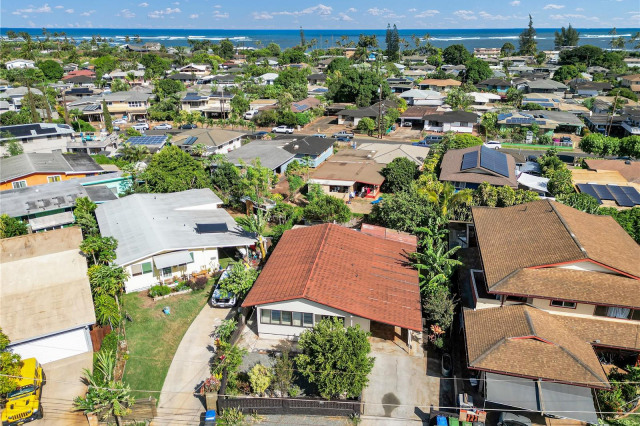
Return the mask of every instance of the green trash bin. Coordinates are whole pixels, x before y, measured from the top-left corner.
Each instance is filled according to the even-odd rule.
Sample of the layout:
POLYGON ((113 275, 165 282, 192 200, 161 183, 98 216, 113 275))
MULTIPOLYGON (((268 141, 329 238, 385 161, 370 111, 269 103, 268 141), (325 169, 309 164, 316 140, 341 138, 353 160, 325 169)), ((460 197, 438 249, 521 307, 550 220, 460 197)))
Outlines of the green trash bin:
POLYGON ((449 426, 459 426, 459 419, 454 417, 451 417, 447 420, 449 420, 449 426))

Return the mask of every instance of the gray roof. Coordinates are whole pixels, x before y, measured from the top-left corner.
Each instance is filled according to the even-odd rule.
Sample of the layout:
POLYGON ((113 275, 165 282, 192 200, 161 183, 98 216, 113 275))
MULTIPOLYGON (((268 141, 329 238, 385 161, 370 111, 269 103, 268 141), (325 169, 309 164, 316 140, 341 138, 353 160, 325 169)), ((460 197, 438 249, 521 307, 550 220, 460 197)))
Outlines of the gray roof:
POLYGON ((254 141, 226 154, 227 160, 238 166, 241 159, 244 163, 249 164, 255 159, 260 159, 261 165, 274 170, 296 156, 282 148, 289 140, 283 140, 281 141, 254 141))
POLYGON ((130 90, 128 91, 110 93, 103 93, 99 95, 84 97, 78 101, 69 103, 69 107, 73 107, 77 105, 91 103, 101 103, 103 99, 109 102, 131 102, 136 101, 145 102, 149 100, 153 95, 149 93, 145 93, 137 90, 130 90))
POLYGON ((26 153, 11 157, 0 159, 0 181, 3 182, 30 174, 39 172, 44 173, 50 172, 69 173, 92 172, 101 172, 104 170, 89 155, 80 153, 68 154, 64 154, 57 152, 50 153, 26 153))
POLYGON ((224 129, 200 128, 184 131, 173 136, 172 140, 172 144, 177 145, 182 145, 188 138, 193 137, 198 139, 190 145, 199 144, 203 144, 207 146, 220 146, 238 138, 245 136, 246 132, 226 130, 224 129))
POLYGON ((565 90, 569 88, 563 83, 552 80, 544 79, 539 80, 532 80, 527 82, 526 84, 530 89, 565 90))
POLYGON ((22 139, 41 137, 48 137, 54 135, 71 135, 75 132, 72 127, 66 124, 46 123, 37 123, 33 124, 23 124, 0 127, 0 141, 11 138, 22 139), (10 137, 5 137, 7 133, 10 137))
POLYGON ((118 240, 116 264, 125 265, 162 252, 187 249, 244 246, 254 244, 255 240, 242 230, 224 209, 214 208, 223 202, 209 189, 195 189, 181 192, 162 194, 135 194, 100 205, 95 212, 102 236, 112 236, 118 240), (225 223, 229 230, 223 233, 196 233, 196 224, 213 224, 225 223))

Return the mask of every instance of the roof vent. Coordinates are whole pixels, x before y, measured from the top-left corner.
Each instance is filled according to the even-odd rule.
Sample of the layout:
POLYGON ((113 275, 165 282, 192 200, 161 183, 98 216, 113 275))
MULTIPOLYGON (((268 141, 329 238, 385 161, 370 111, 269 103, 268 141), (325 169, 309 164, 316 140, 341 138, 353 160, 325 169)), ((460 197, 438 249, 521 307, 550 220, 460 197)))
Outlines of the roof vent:
POLYGON ((298 150, 299 149, 299 145, 295 144, 297 145, 294 145, 294 150, 298 150))

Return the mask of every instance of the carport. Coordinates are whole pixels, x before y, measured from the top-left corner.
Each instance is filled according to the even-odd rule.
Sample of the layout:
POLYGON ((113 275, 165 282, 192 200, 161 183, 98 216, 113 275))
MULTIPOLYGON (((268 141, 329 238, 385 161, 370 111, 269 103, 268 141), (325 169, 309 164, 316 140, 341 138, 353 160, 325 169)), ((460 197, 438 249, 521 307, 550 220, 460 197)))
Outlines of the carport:
POLYGON ((564 418, 577 420, 592 424, 598 424, 598 419, 594 406, 592 390, 586 387, 568 385, 554 382, 537 381, 511 376, 490 373, 486 373, 486 401, 539 413, 546 416, 564 418))

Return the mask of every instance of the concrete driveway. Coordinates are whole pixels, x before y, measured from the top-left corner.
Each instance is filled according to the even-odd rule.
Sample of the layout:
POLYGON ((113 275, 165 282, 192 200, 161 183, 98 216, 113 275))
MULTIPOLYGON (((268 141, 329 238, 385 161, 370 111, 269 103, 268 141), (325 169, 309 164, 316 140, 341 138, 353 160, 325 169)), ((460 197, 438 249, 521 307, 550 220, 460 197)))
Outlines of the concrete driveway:
POLYGON ((87 425, 87 420, 83 413, 73 411, 73 399, 78 396, 86 394, 86 386, 81 380, 83 376, 83 369, 92 370, 93 352, 82 354, 42 365, 46 380, 42 393, 42 404, 44 415, 43 419, 35 421, 29 424, 48 426, 87 425))
POLYGON ((385 424, 383 417, 390 423, 419 421, 428 417, 429 408, 431 404, 437 406, 439 401, 440 385, 439 378, 427 376, 426 359, 421 350, 415 350, 412 356, 392 342, 377 340, 372 342, 372 356, 376 357, 373 369, 369 377, 369 383, 363 394, 364 410, 363 425, 372 425, 385 424))
POLYGON ((157 415, 152 424, 156 426, 178 424, 192 424, 196 425, 200 423, 200 416, 205 410, 204 401, 194 394, 199 384, 209 376, 209 362, 213 354, 214 340, 211 336, 224 319, 229 315, 230 309, 218 309, 206 305, 194 320, 185 334, 175 354, 165 379, 159 399, 157 415))

